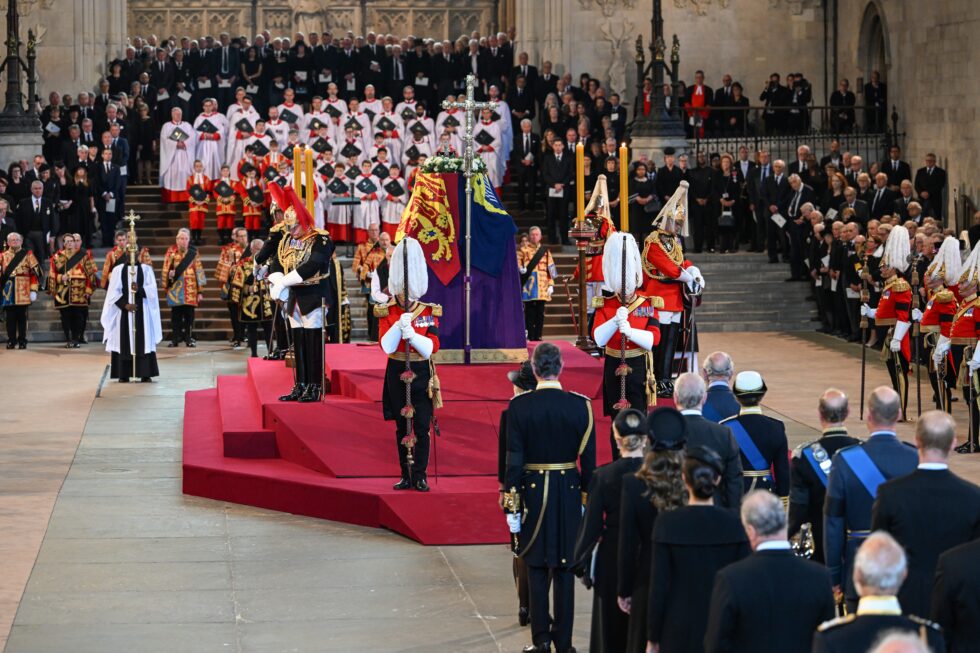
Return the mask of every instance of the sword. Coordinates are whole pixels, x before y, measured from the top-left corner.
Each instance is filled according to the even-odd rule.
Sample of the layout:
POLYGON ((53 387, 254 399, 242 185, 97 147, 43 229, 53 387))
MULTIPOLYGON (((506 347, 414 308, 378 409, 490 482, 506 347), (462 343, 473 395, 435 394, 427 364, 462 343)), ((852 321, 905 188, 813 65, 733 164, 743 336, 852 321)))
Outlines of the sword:
MULTIPOLYGON (((862 315, 860 323, 860 327, 862 331, 861 370, 860 401, 859 400, 860 412, 860 420, 863 420, 864 404, 866 380, 866 363, 868 334, 869 322, 867 316, 862 315)), ((860 294, 860 300, 862 305, 867 304, 870 300, 870 294, 868 288, 868 273, 866 269, 867 255, 867 242, 862 243, 861 255, 862 269, 861 273, 862 287, 860 294)))

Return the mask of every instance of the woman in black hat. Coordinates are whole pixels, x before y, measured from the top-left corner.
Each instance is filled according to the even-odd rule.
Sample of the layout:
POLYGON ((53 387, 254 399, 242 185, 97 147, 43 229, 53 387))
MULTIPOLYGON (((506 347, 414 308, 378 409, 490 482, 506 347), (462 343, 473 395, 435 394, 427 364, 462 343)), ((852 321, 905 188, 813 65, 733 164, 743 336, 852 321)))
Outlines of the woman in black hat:
POLYGON ((647 437, 647 421, 643 411, 628 408, 618 412, 613 421, 613 436, 620 455, 619 459, 596 470, 590 485, 584 517, 579 529, 574 555, 576 574, 586 577, 586 586, 593 585, 593 608, 589 651, 604 653, 624 651, 629 616, 619 609, 617 602, 617 563, 621 488, 624 478, 635 474, 643 462, 643 450, 647 437))
POLYGON ((683 475, 688 494, 688 505, 657 517, 652 534, 653 550, 647 624, 647 638, 656 651, 667 653, 702 653, 712 589, 716 571, 747 556, 751 551, 738 514, 713 505, 712 499, 722 476, 723 462, 717 453, 706 447, 693 447, 686 450, 683 475))
POLYGON ((657 515, 684 506, 687 501, 687 491, 683 480, 684 448, 686 441, 686 423, 680 412, 673 408, 660 408, 652 412, 648 418, 648 434, 653 444, 637 474, 624 476, 621 490, 617 590, 619 608, 630 616, 625 651, 632 653, 644 653, 647 642, 646 620, 649 592, 652 545, 651 535, 657 515))
MULTIPOLYGON (((522 558, 514 554, 513 561, 513 573, 519 600, 519 624, 526 627, 529 623, 529 590, 527 568, 522 558)), ((504 506, 505 481, 507 450, 507 437, 506 433, 507 417, 507 409, 501 413, 498 431, 498 503, 503 510, 504 506)), ((507 375, 514 388, 514 396, 535 390, 537 382, 532 370, 530 360, 525 360, 517 371, 508 371, 507 375)))

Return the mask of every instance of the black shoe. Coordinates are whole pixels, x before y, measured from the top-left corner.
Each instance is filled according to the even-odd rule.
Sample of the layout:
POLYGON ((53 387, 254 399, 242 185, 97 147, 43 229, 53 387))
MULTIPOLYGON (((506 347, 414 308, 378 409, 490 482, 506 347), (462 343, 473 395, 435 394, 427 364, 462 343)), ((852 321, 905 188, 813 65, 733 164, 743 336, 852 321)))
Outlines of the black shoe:
POLYGON ((196 347, 196 340, 192 339, 188 339, 185 343, 186 347, 192 348, 196 347))
POLYGON ((408 478, 402 477, 398 483, 394 484, 393 489, 396 490, 407 490, 412 488, 412 484, 408 478))
POLYGON ((76 340, 73 344, 72 348, 75 349, 81 348, 80 347, 80 343, 77 341, 76 340))
POLYGON ((77 340, 76 344, 87 344, 87 339, 84 337, 82 337, 77 340))
POLYGON ((118 380, 120 384, 121 383, 129 383, 130 381, 131 380, 127 377, 125 378, 121 378, 118 380))
POLYGON ((68 341, 64 346, 65 349, 70 349, 74 348, 74 344, 72 341, 68 341))
POLYGON ((143 383, 152 383, 152 378, 150 377, 141 377, 140 382, 143 383))
POLYGON ((321 392, 321 388, 319 384, 310 384, 305 387, 303 395, 297 399, 298 402, 303 403, 316 402, 320 400, 321 392))
POLYGON ((166 346, 169 348, 174 348, 178 346, 178 342, 174 341, 172 341, 166 346))
POLYGON ((18 349, 23 350, 27 348, 26 343, 27 342, 20 342, 18 345, 18 349))
POLYGON ((530 620, 528 607, 522 606, 519 609, 518 618, 520 626, 524 627, 529 625, 530 620))
POLYGON ((963 454, 969 454, 976 453, 980 450, 980 446, 972 442, 968 441, 963 444, 955 448, 956 453, 963 454))
POLYGON ((551 647, 550 643, 542 643, 544 644, 526 646, 522 649, 522 653, 551 653, 551 647))
POLYGON ((423 477, 418 479, 414 483, 414 489, 419 492, 429 492, 430 490, 426 478, 423 477))
POLYGON ((285 402, 290 402, 299 400, 305 392, 305 384, 296 383, 289 394, 283 395, 279 397, 279 400, 285 402))
POLYGON ((12 350, 16 347, 16 343, 12 341, 8 341, 6 345, 6 349, 11 350, 12 350))
POLYGON ((673 389, 674 389, 672 381, 657 381, 657 398, 671 398, 673 395, 673 389))

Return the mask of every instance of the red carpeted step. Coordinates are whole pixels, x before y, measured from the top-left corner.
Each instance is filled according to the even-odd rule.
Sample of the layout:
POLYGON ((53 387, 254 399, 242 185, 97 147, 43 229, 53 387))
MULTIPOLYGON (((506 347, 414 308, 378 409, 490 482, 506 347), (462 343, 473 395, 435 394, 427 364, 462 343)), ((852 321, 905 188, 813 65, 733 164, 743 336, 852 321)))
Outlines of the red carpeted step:
POLYGON ((262 410, 252 384, 247 377, 237 376, 218 376, 217 381, 218 402, 223 436, 224 455, 229 457, 252 458, 277 458, 278 454, 274 430, 263 427, 262 410))

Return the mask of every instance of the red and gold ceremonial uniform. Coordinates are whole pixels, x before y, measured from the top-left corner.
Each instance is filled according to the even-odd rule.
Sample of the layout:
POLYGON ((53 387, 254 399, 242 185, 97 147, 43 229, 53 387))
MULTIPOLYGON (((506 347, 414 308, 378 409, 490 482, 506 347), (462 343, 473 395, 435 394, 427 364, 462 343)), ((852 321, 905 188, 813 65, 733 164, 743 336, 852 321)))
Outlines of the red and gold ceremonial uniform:
MULTIPOLYGON (((124 248, 117 245, 112 248, 106 255, 102 271, 101 284, 102 288, 107 288, 112 270, 117 264, 124 264, 128 262, 128 251, 124 248)), ((141 264, 145 264, 152 267, 153 262, 150 256, 148 248, 144 247, 140 250, 138 258, 141 264)))
MULTIPOLYGON (((396 422, 396 440, 403 477, 406 473, 406 447, 401 444, 407 433, 406 417, 401 413, 405 407, 406 391, 402 376, 406 371, 405 359, 408 354, 410 368, 414 376, 411 382, 411 392, 413 433, 415 440, 411 478, 417 480, 425 477, 429 453, 429 432, 434 408, 441 407, 437 377, 433 360, 425 360, 417 353, 406 354, 407 341, 400 340, 397 350, 388 356, 383 390, 382 403, 384 420, 396 422)), ((438 329, 442 309, 441 305, 416 302, 411 306, 412 326, 417 334, 429 338, 433 344, 432 355, 436 354, 440 347, 438 329)), ((405 311, 394 299, 387 303, 375 306, 374 311, 379 320, 379 331, 381 338, 392 328, 398 329, 399 320, 405 311)))
POLYGON ((170 306, 197 306, 201 298, 201 289, 205 283, 205 275, 202 263, 196 249, 192 248, 181 252, 177 245, 173 245, 167 251, 163 262, 162 277, 166 292, 167 301, 170 306), (184 258, 191 254, 195 255, 193 261, 185 266, 181 265, 184 258), (169 274, 172 270, 176 272, 180 267, 184 268, 180 275, 171 279, 169 274))
POLYGON ((88 307, 93 293, 98 285, 97 276, 97 269, 90 251, 77 250, 71 254, 63 249, 51 256, 49 263, 49 291, 54 300, 55 307, 59 309, 67 307, 88 307))
POLYGON ((920 322, 920 327, 923 332, 930 333, 938 333, 943 336, 949 337, 954 316, 958 307, 954 291, 948 288, 943 288, 932 294, 927 303, 920 322))
POLYGON ((691 262, 683 257, 683 251, 677 238, 668 232, 656 230, 646 238, 642 255, 644 272, 646 279, 642 292, 644 295, 663 298, 663 311, 678 312, 683 311, 683 283, 679 279, 683 270, 692 266, 691 262))
POLYGON ((220 179, 212 185, 212 194, 216 201, 217 230, 230 230, 234 228, 234 223, 236 214, 236 210, 235 206, 236 198, 234 194, 224 197, 220 196, 214 188, 220 181, 224 181, 227 185, 234 189, 237 183, 229 177, 220 179))
POLYGON ((908 388, 908 377, 911 357, 910 340, 910 328, 906 331, 901 341, 900 352, 891 352, 890 343, 894 336, 897 323, 911 323, 911 313, 912 293, 910 284, 902 277, 895 275, 886 281, 875 312, 875 322, 877 326, 887 326, 891 327, 884 341, 881 354, 885 361, 894 388, 901 398, 903 415, 907 414, 908 388))
POLYGON ((199 186, 208 194, 211 190, 211 181, 208 176, 202 173, 196 173, 189 176, 186 186, 188 194, 189 212, 189 229, 198 231, 203 230, 208 210, 209 201, 207 195, 203 200, 199 201, 190 196, 190 191, 193 186, 199 186))
POLYGON ((980 394, 977 381, 977 374, 969 372, 968 363, 975 353, 980 337, 980 298, 975 293, 963 300, 954 316, 950 331, 950 348, 947 359, 948 365, 946 376, 947 383, 961 387, 963 398, 971 412, 969 442, 977 443, 977 435, 980 428, 980 410, 977 405, 980 401, 980 394))
MULTIPOLYGON (((652 352, 638 345, 617 331, 606 344, 604 349, 603 404, 605 416, 619 413, 613 406, 620 398, 620 380, 617 373, 620 363, 620 352, 622 344, 625 339, 627 364, 629 368, 626 386, 626 398, 632 408, 646 412, 648 406, 655 403, 656 383, 652 352)), ((629 312, 628 323, 634 329, 648 331, 653 335, 653 344, 657 345, 660 340, 660 328, 657 311, 662 302, 659 297, 649 297, 636 293, 626 306, 629 312)), ((596 329, 611 320, 615 320, 617 311, 623 304, 618 296, 603 298, 601 305, 596 308, 592 334, 594 339, 596 329)))
POLYGON ((263 201, 259 203, 253 202, 249 197, 248 190, 256 186, 261 187, 261 181, 249 178, 244 178, 237 183, 236 189, 242 200, 243 207, 242 211, 245 229, 252 233, 259 231, 261 227, 263 208, 268 198, 263 188, 263 201))
MULTIPOLYGON (((611 220, 606 219, 602 219, 596 237, 589 243, 586 255, 586 279, 587 283, 600 283, 604 281, 603 270, 603 251, 606 240, 610 234, 617 232, 611 220)), ((578 280, 580 267, 576 266, 573 273, 573 278, 578 280)), ((599 305, 598 300, 595 304, 599 305)))
POLYGON ((216 278, 219 283, 223 285, 229 280, 232 267, 241 259, 244 249, 236 243, 230 243, 221 247, 219 258, 216 269, 216 278))
POLYGON ((19 306, 29 306, 32 302, 30 296, 31 292, 37 292, 39 283, 38 271, 40 266, 32 251, 22 248, 16 252, 10 249, 5 250, 0 257, 0 279, 2 283, 0 299, 0 306, 6 307, 19 306))

